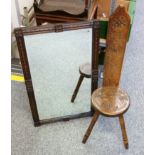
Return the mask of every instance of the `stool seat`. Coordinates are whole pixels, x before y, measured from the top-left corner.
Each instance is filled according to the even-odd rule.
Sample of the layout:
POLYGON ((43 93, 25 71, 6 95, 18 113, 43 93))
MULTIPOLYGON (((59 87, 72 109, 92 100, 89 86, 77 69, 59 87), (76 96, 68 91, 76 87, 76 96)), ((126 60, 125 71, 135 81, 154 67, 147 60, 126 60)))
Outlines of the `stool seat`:
POLYGON ((82 64, 79 68, 79 70, 80 74, 87 78, 91 78, 91 64, 89 63, 84 63, 86 64, 82 64))
POLYGON ((92 104, 94 108, 102 114, 104 115, 111 116, 117 116, 124 113, 128 109, 130 104, 129 102, 129 98, 126 92, 125 92, 118 87, 103 87, 95 90, 92 95, 92 104))

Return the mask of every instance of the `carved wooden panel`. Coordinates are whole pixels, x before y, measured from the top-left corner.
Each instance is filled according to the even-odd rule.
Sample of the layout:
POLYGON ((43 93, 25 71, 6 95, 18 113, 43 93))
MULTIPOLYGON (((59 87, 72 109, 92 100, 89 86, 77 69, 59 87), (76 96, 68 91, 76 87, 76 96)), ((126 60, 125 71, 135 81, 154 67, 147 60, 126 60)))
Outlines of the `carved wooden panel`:
POLYGON ((119 6, 115 11, 110 17, 109 20, 107 36, 107 45, 105 58, 104 67, 104 78, 103 85, 106 86, 118 86, 119 84, 120 77, 122 66, 125 50, 126 46, 126 42, 127 42, 130 25, 130 18, 127 12, 126 11, 125 7, 119 6))
POLYGON ((130 1, 126 0, 116 0, 115 8, 116 6, 116 8, 120 5, 121 5, 125 6, 126 10, 128 10, 130 1))

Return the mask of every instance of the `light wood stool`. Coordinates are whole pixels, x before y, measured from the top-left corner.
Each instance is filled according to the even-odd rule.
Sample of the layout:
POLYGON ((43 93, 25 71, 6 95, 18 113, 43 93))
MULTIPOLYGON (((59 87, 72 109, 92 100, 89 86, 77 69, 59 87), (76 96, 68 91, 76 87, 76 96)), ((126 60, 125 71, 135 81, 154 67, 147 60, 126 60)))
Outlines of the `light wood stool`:
POLYGON ((126 92, 125 92, 119 88, 119 84, 121 73, 122 66, 125 52, 126 44, 128 37, 130 26, 130 18, 127 12, 126 11, 125 7, 121 6, 120 5, 110 17, 109 20, 106 45, 107 43, 104 62, 104 77, 102 87, 95 90, 92 95, 92 105, 94 109, 95 113, 94 114, 91 122, 85 134, 82 142, 85 143, 90 135, 91 132, 99 116, 100 115, 104 115, 110 117, 119 117, 119 122, 121 127, 123 140, 125 148, 127 149, 128 147, 128 141, 123 114, 126 112, 129 107, 129 98, 126 92))
POLYGON ((82 142, 85 144, 97 120, 99 115, 103 115, 107 116, 112 117, 118 116, 122 132, 123 139, 125 148, 127 149, 128 147, 128 140, 126 132, 124 120, 123 113, 125 113, 129 107, 129 98, 126 92, 122 91, 120 88, 116 87, 102 87, 98 89, 92 94, 92 103, 94 110, 95 108, 95 113, 87 131, 84 137, 82 142))

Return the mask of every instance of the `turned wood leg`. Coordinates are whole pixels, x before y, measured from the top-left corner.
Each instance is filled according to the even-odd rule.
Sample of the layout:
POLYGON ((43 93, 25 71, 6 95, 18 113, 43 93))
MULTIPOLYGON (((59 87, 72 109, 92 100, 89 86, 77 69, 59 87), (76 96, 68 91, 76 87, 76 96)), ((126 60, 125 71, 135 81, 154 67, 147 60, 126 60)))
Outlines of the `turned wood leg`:
POLYGON ((95 124, 99 116, 99 112, 97 110, 94 114, 90 124, 83 138, 82 143, 86 143, 87 139, 88 139, 95 124))
POLYGON ((84 76, 82 75, 80 75, 77 85, 72 96, 71 101, 72 102, 74 102, 75 99, 79 90, 81 84, 84 78, 84 76))
POLYGON ((126 131, 124 118, 123 115, 120 115, 119 117, 120 127, 121 125, 122 136, 125 148, 128 149, 128 140, 126 131))

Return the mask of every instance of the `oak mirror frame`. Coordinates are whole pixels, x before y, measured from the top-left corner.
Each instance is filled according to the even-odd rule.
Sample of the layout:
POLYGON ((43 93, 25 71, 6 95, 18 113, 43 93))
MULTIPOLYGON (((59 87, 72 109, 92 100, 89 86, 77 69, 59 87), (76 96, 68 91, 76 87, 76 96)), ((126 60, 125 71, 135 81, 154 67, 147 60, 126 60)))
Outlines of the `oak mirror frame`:
MULTIPOLYGON (((31 110, 34 123, 34 126, 39 126, 47 123, 61 121, 67 121, 71 119, 79 118, 93 115, 93 110, 91 106, 91 95, 94 90, 98 87, 98 62, 99 40, 99 21, 83 21, 85 22, 80 22, 61 24, 52 24, 41 26, 30 27, 16 28, 15 32, 19 53, 24 75, 25 83, 29 100, 31 110), (67 60, 69 66, 74 66, 77 60, 81 61, 83 58, 88 56, 78 54, 76 55, 77 50, 74 51, 75 47, 84 47, 90 51, 91 78, 89 79, 90 83, 90 92, 84 93, 82 94, 90 94, 90 98, 83 98, 83 103, 88 102, 90 106, 90 110, 83 110, 83 107, 77 107, 82 103, 68 103, 67 102, 68 106, 62 105, 62 114, 59 110, 61 107, 58 103, 60 99, 62 100, 61 105, 65 100, 64 91, 68 89, 59 92, 61 95, 57 92, 67 86, 55 82, 57 78, 60 81, 64 81, 65 75, 70 76, 67 71, 67 67, 64 67, 67 60), (55 115, 51 114, 46 118, 47 113, 56 107, 54 106, 59 106, 56 111, 61 115, 55 115), (60 68, 61 70, 60 75, 54 79, 50 78, 56 76, 57 72, 60 68), (76 105, 74 109, 77 112, 71 112, 68 110, 73 109, 74 105, 76 105), (43 108, 39 110, 40 106, 44 106, 50 102, 50 103, 47 107, 40 107, 43 108), (65 46, 63 39, 62 41, 62 36, 65 37, 65 46), (76 39, 73 43, 73 36, 76 39), (61 61, 64 57, 64 63, 61 61), (77 42, 77 46, 73 44, 77 42), (75 56, 76 60, 72 60, 75 56), (78 58, 78 55, 83 56, 78 58), (66 48, 61 47, 64 45, 66 48), (81 39, 85 39, 86 43, 85 41, 81 39), (72 55, 70 59, 68 58, 72 55), (44 87, 44 82, 46 83, 44 87), (63 110, 66 110, 65 113, 63 110), (67 51, 71 51, 70 53, 67 51)), ((67 80, 73 83, 73 87, 75 88, 77 81, 71 80, 67 80)), ((78 77, 79 73, 77 67, 73 70, 78 73, 77 75, 72 77, 78 77)), ((68 88, 69 91, 69 85, 68 88)))

